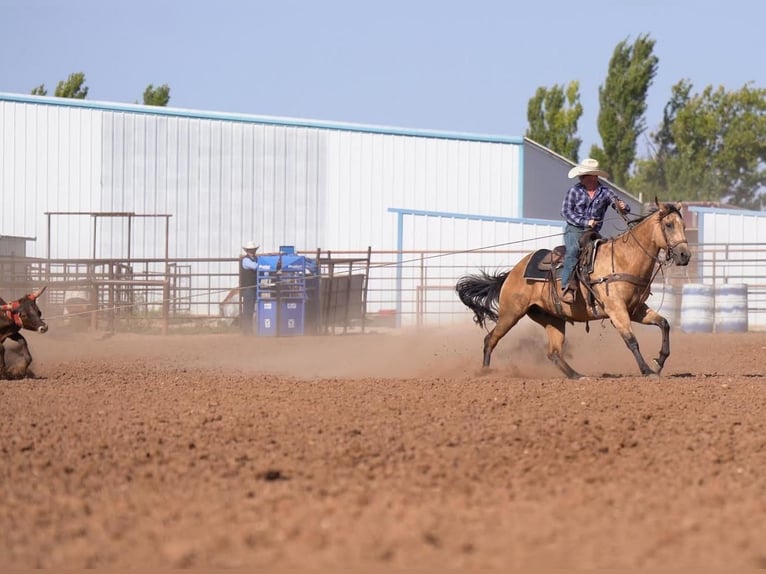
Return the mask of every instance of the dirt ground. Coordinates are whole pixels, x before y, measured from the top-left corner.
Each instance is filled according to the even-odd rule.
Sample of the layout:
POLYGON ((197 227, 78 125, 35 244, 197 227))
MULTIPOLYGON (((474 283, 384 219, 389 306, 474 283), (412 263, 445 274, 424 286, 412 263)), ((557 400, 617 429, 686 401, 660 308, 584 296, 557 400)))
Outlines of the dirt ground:
MULTIPOLYGON (((28 334, 37 380, 0 381, 0 565, 4 567, 315 567, 319 568, 430 567, 444 568, 525 567, 766 567, 766 334, 672 334, 671 354, 661 379, 640 378, 632 357, 613 328, 595 322, 587 335, 582 325, 570 328, 567 351, 574 368, 592 377, 568 382, 544 356, 544 332, 522 323, 498 345, 490 372, 479 370, 483 332, 477 327, 272 339, 242 337, 236 334, 154 336, 71 333, 53 326, 47 335, 28 334)), ((652 359, 660 346, 657 330, 637 331, 644 353, 652 359)))

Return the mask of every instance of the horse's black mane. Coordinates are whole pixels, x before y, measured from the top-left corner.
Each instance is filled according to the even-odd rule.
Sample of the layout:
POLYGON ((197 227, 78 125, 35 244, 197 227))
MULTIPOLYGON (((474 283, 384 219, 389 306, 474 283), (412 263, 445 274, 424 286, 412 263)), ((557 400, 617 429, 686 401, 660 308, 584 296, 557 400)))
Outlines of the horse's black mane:
POLYGON ((650 217, 658 211, 663 210, 663 217, 671 213, 676 213, 680 216, 681 214, 677 206, 670 203, 665 203, 659 206, 653 206, 646 214, 637 216, 628 223, 629 228, 632 228, 639 224, 650 217))

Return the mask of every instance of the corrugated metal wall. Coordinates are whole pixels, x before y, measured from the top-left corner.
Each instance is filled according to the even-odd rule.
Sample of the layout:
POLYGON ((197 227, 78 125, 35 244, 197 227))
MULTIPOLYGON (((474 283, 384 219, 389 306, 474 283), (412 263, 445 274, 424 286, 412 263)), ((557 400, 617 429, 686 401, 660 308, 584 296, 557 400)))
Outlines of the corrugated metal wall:
MULTIPOLYGON (((27 256, 44 256, 47 237, 45 212, 61 211, 102 210, 101 171, 102 167, 101 126, 101 114, 84 109, 34 105, 23 103, 0 101, 0 195, 2 202, 0 213, 0 234, 33 237, 38 240, 27 244, 27 256)), ((90 224, 77 224, 55 229, 54 234, 59 237, 67 255, 74 257, 77 251, 89 257, 90 224)))
POLYGON ((701 283, 718 285, 723 284, 744 284, 748 286, 748 318, 749 330, 766 331, 766 322, 762 310, 766 308, 766 227, 766 213, 699 207, 689 207, 690 212, 695 212, 699 231, 699 243, 706 247, 698 262, 699 276, 691 279, 701 283))
MULTIPOLYGON (((388 208, 428 209, 461 213, 516 216, 519 174, 519 146, 478 142, 360 133, 335 132, 328 135, 328 174, 326 206, 326 220, 335 223, 326 227, 324 238, 326 245, 348 250, 370 245, 377 249, 396 249, 395 218, 388 212, 388 208)), ((429 242, 430 248, 439 248, 434 242, 429 242)))
MULTIPOLYGON (((262 245, 265 250, 276 249, 281 244, 315 247, 322 236, 322 222, 317 208, 324 194, 324 134, 315 129, 283 127, 200 119, 104 112, 104 155, 103 188, 108 210, 171 214, 171 253, 178 257, 223 257, 237 255, 240 245, 251 239, 262 245)), ((157 256, 147 252, 157 243, 156 229, 146 229, 144 237, 135 237, 138 246, 144 245, 146 257, 157 256)))
MULTIPOLYGON (((395 218, 387 209, 392 207, 520 217, 521 142, 483 141, 349 128, 313 126, 302 122, 276 124, 246 116, 214 117, 188 112, 88 102, 0 94, 0 189, 5 207, 0 214, 0 233, 39 238, 27 251, 34 256, 47 256, 47 211, 99 211, 170 215, 170 257, 234 257, 244 242, 253 239, 267 252, 288 243, 304 250, 338 250, 363 248, 392 249, 396 246, 395 218)), ((52 217, 50 257, 59 258, 91 257, 93 226, 88 216, 52 217)), ((131 257, 164 257, 164 223, 163 219, 132 219, 131 257)), ((127 219, 98 218, 96 257, 119 257, 127 255, 127 219)))

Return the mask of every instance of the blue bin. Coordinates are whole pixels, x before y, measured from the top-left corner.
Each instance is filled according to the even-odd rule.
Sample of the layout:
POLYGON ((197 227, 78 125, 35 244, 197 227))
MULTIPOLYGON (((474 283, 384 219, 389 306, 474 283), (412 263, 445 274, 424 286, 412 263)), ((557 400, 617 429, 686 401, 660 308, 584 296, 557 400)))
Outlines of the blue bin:
POLYGON ((305 302, 299 299, 288 299, 279 301, 278 336, 298 336, 304 334, 305 302))
POLYGON ((277 336, 278 332, 278 305, 276 300, 261 299, 257 303, 257 336, 277 336))
MULTIPOLYGON (((283 253, 279 255, 260 256, 258 260, 257 281, 257 335, 262 336, 296 336, 303 335, 305 330, 305 310, 307 297, 307 278, 315 279, 317 268, 316 262, 299 255, 283 253)), ((293 251, 292 246, 281 246, 280 250, 288 252, 293 251)))

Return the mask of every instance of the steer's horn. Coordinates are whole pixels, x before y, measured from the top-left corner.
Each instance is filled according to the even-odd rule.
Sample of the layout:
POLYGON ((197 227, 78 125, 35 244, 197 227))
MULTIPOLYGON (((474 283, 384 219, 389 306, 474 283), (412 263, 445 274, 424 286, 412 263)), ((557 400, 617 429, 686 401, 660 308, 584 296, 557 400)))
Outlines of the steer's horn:
POLYGON ((48 286, 46 285, 37 291, 29 295, 29 299, 34 300, 41 296, 48 286))

